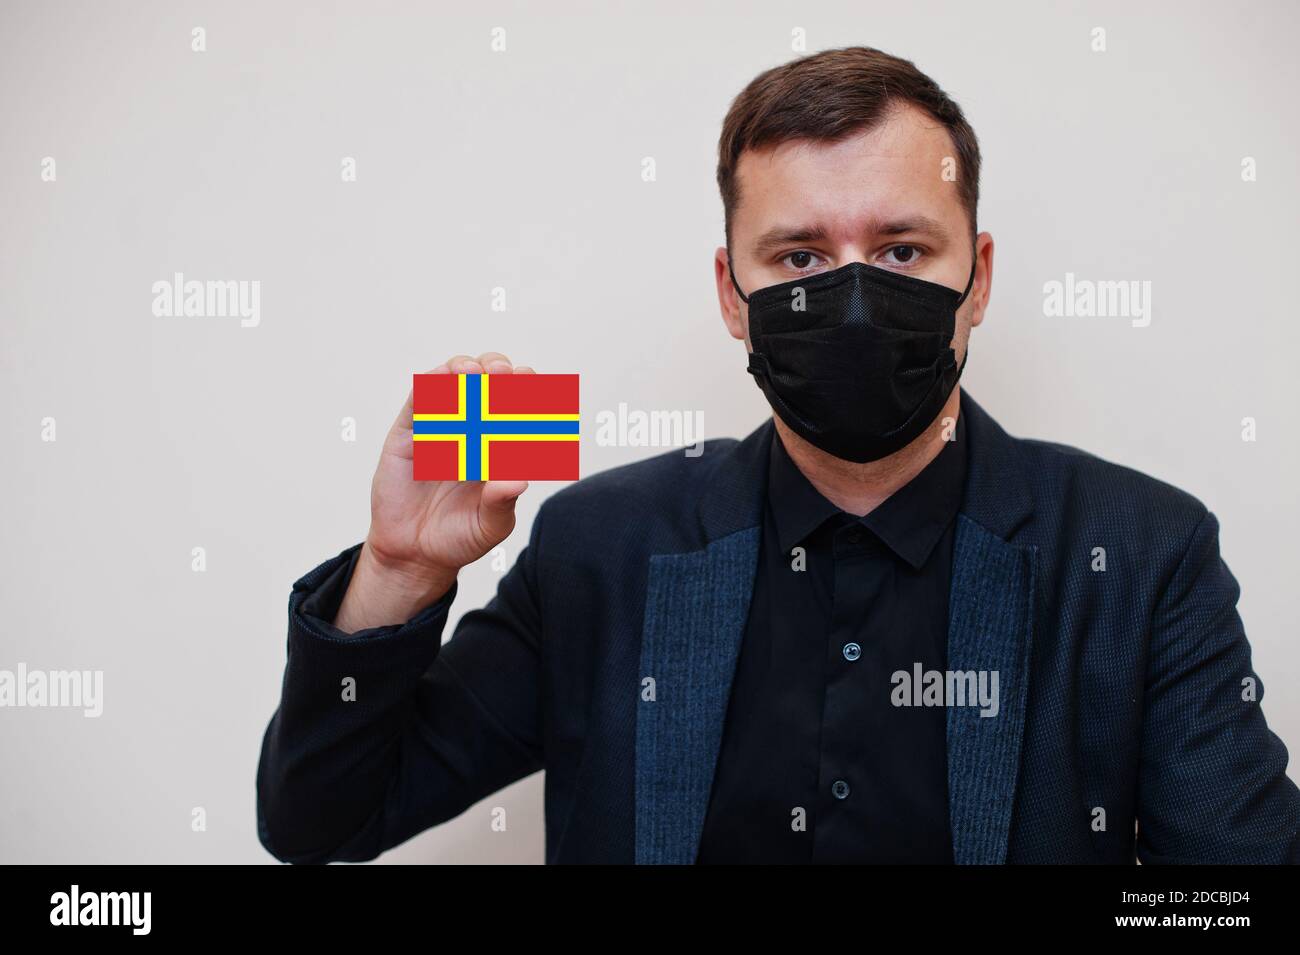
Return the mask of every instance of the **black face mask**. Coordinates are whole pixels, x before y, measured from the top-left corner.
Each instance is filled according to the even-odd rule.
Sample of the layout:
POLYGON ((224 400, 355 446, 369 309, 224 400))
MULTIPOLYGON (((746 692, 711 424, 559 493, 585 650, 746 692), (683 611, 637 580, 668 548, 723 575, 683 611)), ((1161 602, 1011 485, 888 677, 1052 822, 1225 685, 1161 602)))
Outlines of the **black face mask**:
POLYGON ((748 369, 780 418, 797 434, 832 456, 859 463, 880 459, 903 448, 921 434, 939 414, 961 375, 966 359, 958 367, 952 346, 957 310, 972 289, 975 261, 963 292, 917 278, 857 262, 758 290, 747 298, 730 272, 739 297, 748 304, 751 351, 748 369))

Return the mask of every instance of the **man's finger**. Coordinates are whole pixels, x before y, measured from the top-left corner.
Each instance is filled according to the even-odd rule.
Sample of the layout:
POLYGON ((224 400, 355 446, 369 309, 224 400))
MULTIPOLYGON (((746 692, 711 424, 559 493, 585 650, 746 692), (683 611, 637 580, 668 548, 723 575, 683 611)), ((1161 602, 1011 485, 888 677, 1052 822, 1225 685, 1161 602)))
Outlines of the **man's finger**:
POLYGON ((489 351, 478 356, 478 362, 488 373, 509 373, 512 369, 512 365, 508 357, 501 353, 489 351))
POLYGON ((483 369, 477 360, 466 355, 457 355, 450 358, 447 364, 451 373, 462 374, 477 374, 482 373, 483 369))

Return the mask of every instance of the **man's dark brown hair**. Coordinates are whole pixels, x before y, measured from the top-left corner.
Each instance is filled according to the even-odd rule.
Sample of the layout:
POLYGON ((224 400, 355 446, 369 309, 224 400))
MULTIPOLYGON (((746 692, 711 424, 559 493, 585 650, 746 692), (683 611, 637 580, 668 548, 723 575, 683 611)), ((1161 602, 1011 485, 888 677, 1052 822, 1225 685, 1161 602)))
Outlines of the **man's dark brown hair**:
POLYGON ((907 102, 925 111, 946 128, 953 142, 957 163, 957 185, 970 222, 972 241, 975 236, 980 164, 978 141, 961 110, 935 82, 908 61, 868 47, 851 47, 820 52, 771 69, 755 77, 733 102, 724 121, 720 140, 717 178, 724 206, 727 248, 731 245, 731 220, 739 199, 736 169, 741 152, 800 139, 833 142, 873 126, 884 119, 890 107, 907 102))

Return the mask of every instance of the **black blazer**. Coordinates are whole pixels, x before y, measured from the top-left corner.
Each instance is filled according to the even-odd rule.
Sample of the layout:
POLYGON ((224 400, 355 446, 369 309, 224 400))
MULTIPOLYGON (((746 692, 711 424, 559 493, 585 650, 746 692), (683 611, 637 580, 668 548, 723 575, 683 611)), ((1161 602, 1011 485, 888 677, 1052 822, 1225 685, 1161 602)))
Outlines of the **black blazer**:
MULTIPOLYGON (((676 451, 589 477, 556 493, 542 505, 525 549, 486 608, 466 612, 449 643, 439 642, 455 590, 405 624, 343 637, 329 625, 359 543, 298 579, 290 595, 287 658, 280 704, 265 733, 256 783, 258 832, 266 849, 283 862, 364 861, 465 809, 506 784, 544 767, 547 862, 688 863, 695 858, 754 577, 771 421, 742 440, 710 441, 697 459, 676 451), (343 702, 342 682, 356 680, 356 702, 343 702)), ((1159 481, 1066 446, 1010 437, 963 391, 960 403, 969 438, 969 471, 954 544, 948 649, 950 671, 998 674, 1000 703, 991 719, 971 706, 949 706, 947 716, 949 801, 957 863, 1300 862, 1300 794, 1285 774, 1287 750, 1264 722, 1261 687, 1235 605, 1239 586, 1219 556, 1216 517, 1192 496, 1159 481)))

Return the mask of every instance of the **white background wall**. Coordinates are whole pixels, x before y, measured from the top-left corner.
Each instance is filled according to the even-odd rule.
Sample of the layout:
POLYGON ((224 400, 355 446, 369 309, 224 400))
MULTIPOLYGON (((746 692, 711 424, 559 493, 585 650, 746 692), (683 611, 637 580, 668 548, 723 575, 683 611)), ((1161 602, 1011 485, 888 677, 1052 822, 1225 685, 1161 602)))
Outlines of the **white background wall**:
MULTIPOLYGON (((7 3, 0 7, 0 601, 0 668, 103 669, 106 711, 98 720, 64 709, 0 709, 0 861, 270 862, 255 838, 253 781, 261 735, 276 705, 284 658, 286 601, 292 580, 365 535, 370 471, 410 378, 455 353, 497 349, 540 370, 583 374, 583 419, 614 407, 702 409, 708 436, 745 435, 768 410, 718 317, 710 261, 723 227, 713 170, 719 126, 730 100, 756 72, 791 58, 791 30, 806 29, 809 50, 864 43, 913 59, 965 107, 986 157, 980 222, 998 241, 993 300, 962 383, 1011 433, 1068 442, 1193 492, 1221 518, 1223 554, 1244 588, 1240 608, 1266 688, 1265 716, 1293 751, 1300 747, 1295 601, 1300 514, 1294 385, 1297 348, 1297 10, 1292 3, 877 3, 431 4, 7 3), (154 318, 151 285, 179 270, 191 278, 260 280, 262 320, 154 318), (1152 281, 1152 321, 1044 318, 1043 283, 1065 276, 1152 281), (340 182, 341 157, 357 158, 358 182, 340 182), (191 572, 192 547, 207 548, 208 572, 191 572), (1258 442, 1241 441, 1242 417, 1258 419, 1258 442), (508 312, 489 309, 494 286, 507 288, 508 312), (343 416, 358 420, 356 443, 339 439, 343 416), (490 51, 490 29, 506 28, 507 51, 490 51), (1241 181, 1244 156, 1258 160, 1258 182, 1241 181), (207 52, 191 51, 191 28, 206 28, 207 52), (44 417, 57 418, 57 443, 40 440, 44 417), (190 831, 194 806, 207 809, 207 832, 190 831), (1092 52, 1092 28, 1106 28, 1107 51, 1092 52), (56 158, 57 182, 40 179, 45 156, 56 158), (655 157, 658 181, 641 181, 645 156, 655 157)), ((523 781, 384 857, 389 861, 541 861, 541 775, 523 781), (489 830, 491 806, 507 808, 508 832, 489 830)), ((485 564, 466 570, 453 618, 488 599, 500 575, 485 564)), ((653 452, 598 447, 587 437, 582 460, 587 474, 653 452)), ((516 555, 548 484, 525 494, 509 554, 516 555)))

